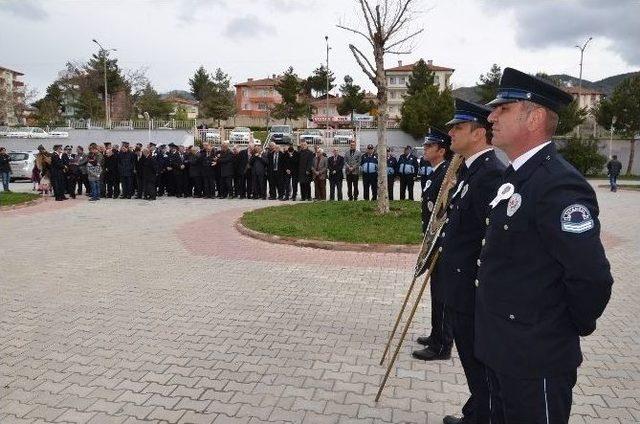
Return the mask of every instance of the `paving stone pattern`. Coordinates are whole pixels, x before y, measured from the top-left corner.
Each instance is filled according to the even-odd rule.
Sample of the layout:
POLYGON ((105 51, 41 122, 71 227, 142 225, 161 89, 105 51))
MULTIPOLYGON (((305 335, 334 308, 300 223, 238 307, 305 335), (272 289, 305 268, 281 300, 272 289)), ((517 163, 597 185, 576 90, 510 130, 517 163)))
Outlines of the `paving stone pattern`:
MULTIPOLYGON (((430 302, 424 302, 381 401, 375 405, 374 396, 384 370, 377 362, 410 279, 415 258, 410 255, 324 251, 271 244, 237 235, 231 224, 243 211, 275 202, 162 198, 154 203, 137 200, 102 200, 93 204, 83 199, 59 203, 49 201, 31 208, 0 212, 0 424, 9 423, 349 423, 440 423, 444 414, 459 412, 468 392, 458 357, 428 365, 409 358, 416 337, 425 331, 430 302)), ((616 281, 613 297, 595 333, 583 341, 584 360, 575 390, 572 423, 627 423, 640 422, 640 290, 639 286, 640 240, 638 221, 640 193, 599 191, 604 237, 616 281)))

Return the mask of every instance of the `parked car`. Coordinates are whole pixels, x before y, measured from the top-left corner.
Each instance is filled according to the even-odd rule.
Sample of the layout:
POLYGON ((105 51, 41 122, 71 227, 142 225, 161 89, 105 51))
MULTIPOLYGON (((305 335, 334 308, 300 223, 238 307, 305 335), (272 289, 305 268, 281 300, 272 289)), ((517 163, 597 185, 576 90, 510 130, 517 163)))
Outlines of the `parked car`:
POLYGON ((49 131, 48 135, 49 133, 50 138, 68 138, 69 134, 67 130, 66 132, 66 128, 54 128, 53 130, 49 131))
POLYGON ((335 132, 334 137, 334 144, 343 144, 348 145, 350 142, 355 140, 354 134, 353 130, 345 129, 340 129, 335 132))
POLYGON ((204 133, 204 137, 206 141, 215 142, 220 142, 221 138, 219 129, 206 129, 201 131, 204 133))
POLYGON ((31 180, 33 167, 34 167, 36 156, 39 151, 24 152, 11 152, 8 154, 10 158, 11 180, 24 179, 31 180))
POLYGON ((236 127, 230 131, 229 136, 229 141, 233 143, 238 143, 236 142, 244 143, 248 143, 252 138, 252 133, 249 127, 236 127))
POLYGON ((288 125, 275 125, 270 128, 267 140, 275 142, 277 144, 292 144, 294 139, 292 129, 292 127, 288 125))
POLYGON ((322 144, 322 132, 318 129, 307 129, 302 131, 299 138, 300 141, 305 141, 309 144, 314 145, 318 144, 322 144))
POLYGON ((9 127, 5 126, 0 126, 0 137, 6 137, 8 132, 9 132, 9 127))

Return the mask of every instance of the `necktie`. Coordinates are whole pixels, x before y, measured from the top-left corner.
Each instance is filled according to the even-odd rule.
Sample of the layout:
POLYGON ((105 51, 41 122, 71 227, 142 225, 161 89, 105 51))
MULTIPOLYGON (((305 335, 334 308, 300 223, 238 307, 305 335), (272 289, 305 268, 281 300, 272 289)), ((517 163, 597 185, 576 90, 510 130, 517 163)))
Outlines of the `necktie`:
POLYGON ((510 164, 506 169, 503 175, 503 180, 506 181, 510 179, 508 178, 511 178, 515 172, 515 171, 512 165, 510 164))

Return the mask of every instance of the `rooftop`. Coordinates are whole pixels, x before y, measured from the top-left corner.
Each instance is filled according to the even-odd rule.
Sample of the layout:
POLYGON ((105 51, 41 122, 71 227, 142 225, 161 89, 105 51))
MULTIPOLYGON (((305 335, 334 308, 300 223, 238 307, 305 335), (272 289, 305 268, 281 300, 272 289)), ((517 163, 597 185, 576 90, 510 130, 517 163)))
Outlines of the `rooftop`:
POLYGON ((19 76, 25 75, 22 73, 17 71, 1 66, 0 65, 0 70, 8 71, 14 74, 15 75, 21 75, 19 76))
MULTIPOLYGON (((398 65, 397 67, 385 69, 385 72, 411 72, 417 62, 412 64, 402 65, 402 61, 398 61, 398 65)), ((429 70, 433 72, 440 71, 447 71, 454 72, 455 69, 436 65, 432 64, 432 60, 427 60, 427 66, 429 70)))

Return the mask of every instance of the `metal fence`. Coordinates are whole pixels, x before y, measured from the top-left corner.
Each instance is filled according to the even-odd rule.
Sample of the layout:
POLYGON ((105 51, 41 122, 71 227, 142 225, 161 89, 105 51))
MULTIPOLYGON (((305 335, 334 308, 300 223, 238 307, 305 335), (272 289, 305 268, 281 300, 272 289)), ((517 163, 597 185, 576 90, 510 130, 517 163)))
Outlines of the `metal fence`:
POLYGON ((168 120, 158 120, 154 119, 146 120, 130 120, 114 121, 107 123, 104 121, 88 119, 73 119, 60 124, 56 127, 63 127, 73 129, 100 129, 123 130, 148 129, 157 130, 168 130, 179 129, 192 130, 195 126, 196 120, 188 120, 184 121, 172 119, 168 120))

